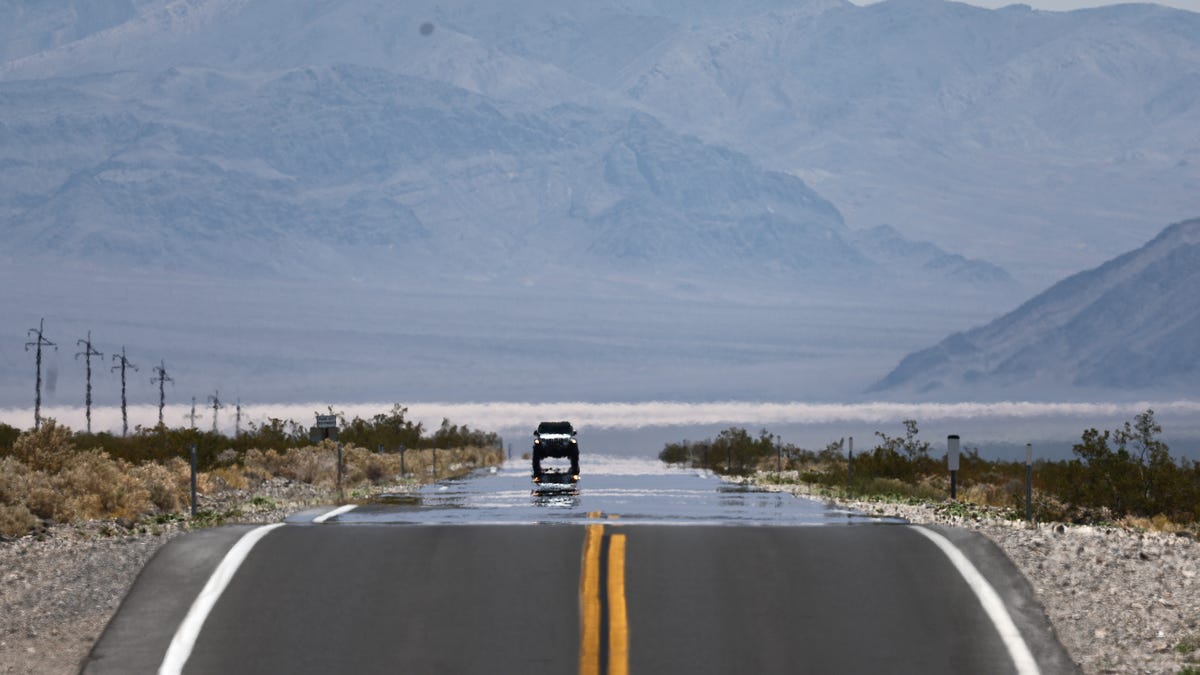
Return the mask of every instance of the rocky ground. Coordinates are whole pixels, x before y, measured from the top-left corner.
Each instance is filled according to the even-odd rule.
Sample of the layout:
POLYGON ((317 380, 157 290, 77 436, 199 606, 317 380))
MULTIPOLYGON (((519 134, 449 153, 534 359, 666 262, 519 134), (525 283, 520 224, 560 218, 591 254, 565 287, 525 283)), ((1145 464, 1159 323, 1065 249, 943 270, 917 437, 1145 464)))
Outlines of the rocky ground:
POLYGON ((1066 649, 1085 673, 1200 673, 1200 544, 1192 536, 1112 527, 1068 526, 1056 523, 1029 524, 1003 517, 1002 512, 954 503, 915 504, 839 499, 816 494, 808 485, 761 485, 765 488, 820 498, 861 512, 906 519, 913 523, 946 525, 979 531, 1000 546, 1031 583, 1066 649))
MULTIPOLYGON (((1200 545, 1191 537, 1114 528, 1066 527, 1055 523, 1030 526, 1003 518, 995 513, 954 504, 908 504, 838 500, 840 505, 870 513, 977 530, 997 543, 1030 580, 1067 650, 1086 673, 1159 673, 1200 672, 1200 545)), ((36 535, 0 543, 0 673, 74 673, 143 565, 162 544, 191 527, 221 522, 274 522, 310 505, 334 503, 336 495, 309 485, 275 479, 253 495, 233 491, 201 504, 207 515, 192 523, 170 518, 139 524, 104 522, 53 526, 36 535)), ((763 486, 808 495, 807 486, 763 486)))

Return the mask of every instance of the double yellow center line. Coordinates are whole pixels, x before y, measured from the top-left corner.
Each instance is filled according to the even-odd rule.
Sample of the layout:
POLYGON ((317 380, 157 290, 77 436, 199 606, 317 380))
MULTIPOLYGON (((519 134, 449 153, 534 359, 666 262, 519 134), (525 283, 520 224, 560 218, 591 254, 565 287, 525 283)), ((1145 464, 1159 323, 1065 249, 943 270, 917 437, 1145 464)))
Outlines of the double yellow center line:
MULTIPOLYGON (((602 557, 605 541, 604 524, 587 525, 580 586, 581 616, 581 629, 579 675, 601 675, 603 665, 607 664, 607 675, 628 675, 628 623, 625 590, 625 566, 626 534, 613 534, 608 537, 607 566, 602 557), (602 635, 607 627, 607 654, 602 649, 602 635), (606 597, 602 597, 601 585, 607 589, 606 597)), ((588 513, 589 518, 600 518, 600 512, 588 513)))

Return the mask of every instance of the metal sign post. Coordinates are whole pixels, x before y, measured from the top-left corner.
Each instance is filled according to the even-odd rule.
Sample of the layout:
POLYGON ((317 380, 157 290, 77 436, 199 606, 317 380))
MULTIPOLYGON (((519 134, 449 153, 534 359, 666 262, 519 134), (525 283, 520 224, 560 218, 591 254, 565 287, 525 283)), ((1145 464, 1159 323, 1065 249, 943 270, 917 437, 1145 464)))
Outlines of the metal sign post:
POLYGON ((316 414, 316 424, 310 428, 310 440, 314 446, 326 440, 331 440, 337 442, 337 457, 336 478, 339 501, 343 500, 342 488, 343 468, 342 456, 343 452, 342 444, 339 440, 339 431, 337 425, 337 415, 332 414, 326 415, 316 414))
POLYGON ((957 473, 959 469, 960 452, 960 439, 958 435, 949 435, 947 442, 947 458, 951 479, 951 499, 956 499, 957 488, 956 483, 957 473))
POLYGON ((342 443, 338 441, 337 448, 337 488, 339 492, 339 497, 341 496, 342 488, 343 467, 342 454, 342 443))

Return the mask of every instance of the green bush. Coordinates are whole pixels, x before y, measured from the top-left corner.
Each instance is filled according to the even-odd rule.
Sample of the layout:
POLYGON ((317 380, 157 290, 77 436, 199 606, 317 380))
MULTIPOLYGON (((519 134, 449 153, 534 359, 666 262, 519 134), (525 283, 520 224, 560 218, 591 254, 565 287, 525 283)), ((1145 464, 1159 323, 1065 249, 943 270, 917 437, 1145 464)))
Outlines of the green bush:
MULTIPOLYGON (((1130 518, 1183 525, 1200 523, 1200 464, 1172 458, 1150 409, 1113 431, 1086 430, 1073 449, 1075 459, 1054 462, 1042 460, 1034 464, 1032 509, 1037 519, 1095 523, 1130 518)), ((724 472, 732 455, 731 473, 741 474, 759 467, 773 469, 777 451, 787 458, 786 469, 798 470, 798 480, 850 495, 937 500, 948 497, 949 483, 945 457, 930 457, 930 445, 920 440, 916 421, 904 420, 904 436, 875 432, 881 441, 872 449, 853 456, 853 481, 841 441, 834 441, 818 453, 783 444, 764 429, 756 439, 737 427, 723 431, 715 439, 667 444, 659 455, 661 461, 724 472)), ((958 476, 959 500, 1024 513, 1026 466, 1020 462, 990 461, 980 457, 976 449, 966 448, 961 455, 958 476)))
POLYGON ((762 430, 757 438, 750 435, 744 428, 732 427, 720 432, 716 438, 697 442, 668 443, 659 454, 659 459, 667 463, 708 469, 718 473, 745 475, 763 466, 774 467, 778 457, 787 457, 790 466, 803 456, 812 454, 788 444, 782 444, 780 438, 762 430))

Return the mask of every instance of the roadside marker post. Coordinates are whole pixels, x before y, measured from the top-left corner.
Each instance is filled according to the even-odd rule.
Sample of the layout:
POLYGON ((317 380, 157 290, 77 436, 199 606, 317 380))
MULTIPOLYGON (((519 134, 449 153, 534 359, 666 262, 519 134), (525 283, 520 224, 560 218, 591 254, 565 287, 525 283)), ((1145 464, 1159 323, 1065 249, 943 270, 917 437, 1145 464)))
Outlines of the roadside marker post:
POLYGON ((341 442, 339 441, 337 445, 337 487, 340 495, 342 488, 343 466, 342 456, 343 454, 343 447, 341 442))
POLYGON ((853 451, 854 447, 853 437, 851 436, 847 439, 849 440, 848 453, 848 483, 851 488, 853 487, 853 481, 854 455, 853 451))
POLYGON ((959 469, 960 449, 960 437, 957 435, 949 435, 947 441, 947 458, 951 479, 950 488, 951 492, 950 496, 952 500, 956 499, 957 485, 957 473, 959 469))
POLYGON ((406 476, 405 463, 405 453, 406 447, 402 443, 399 447, 400 453, 400 475, 402 479, 406 476))
POLYGON ((1032 508, 1032 471, 1033 453, 1032 444, 1026 443, 1026 470, 1025 513, 1027 522, 1033 523, 1032 508))
POLYGON ((196 516, 197 512, 197 463, 198 459, 197 452, 197 447, 194 442, 190 447, 190 486, 191 508, 191 516, 196 516))

